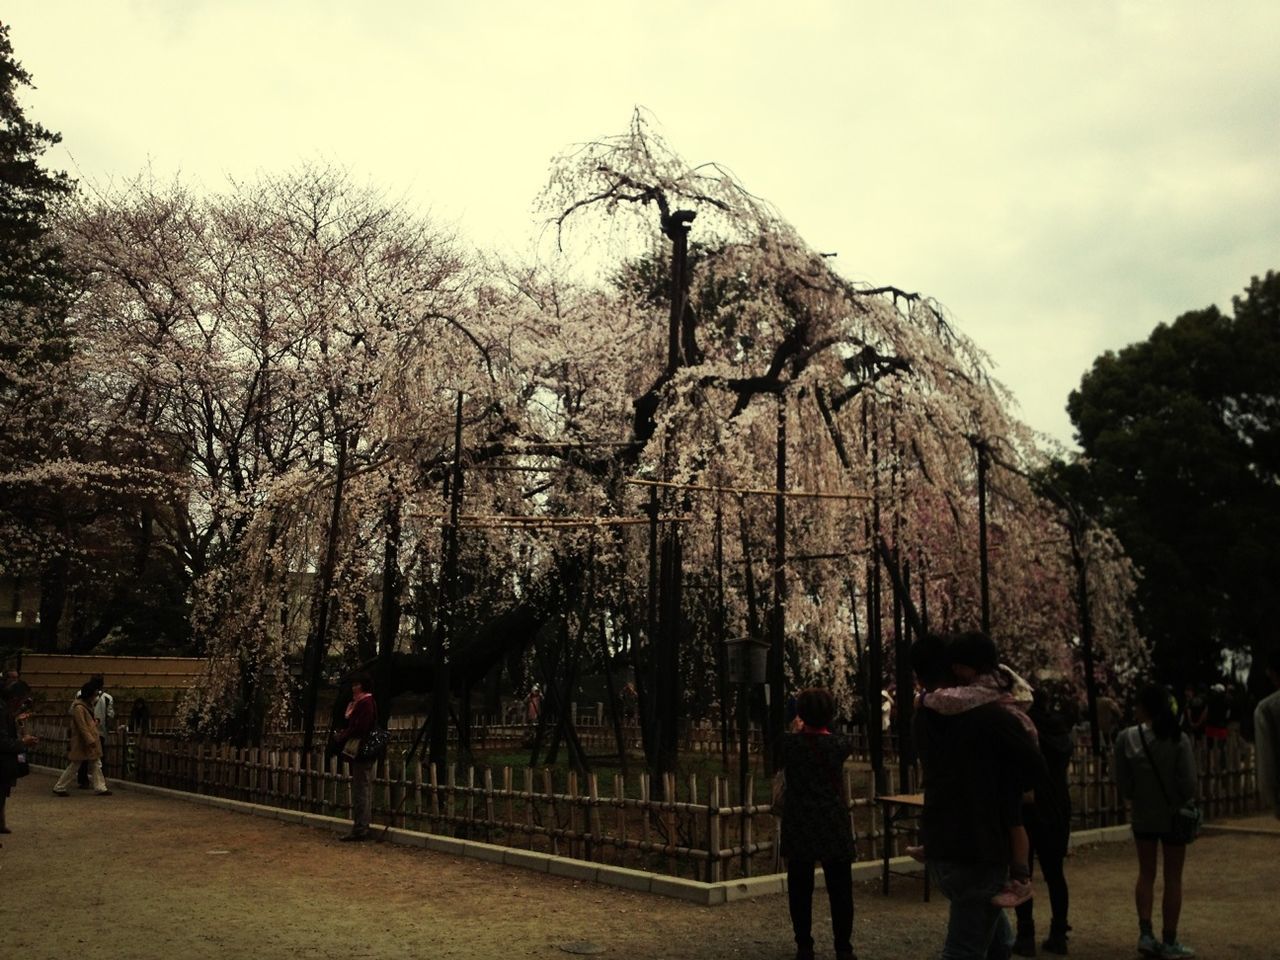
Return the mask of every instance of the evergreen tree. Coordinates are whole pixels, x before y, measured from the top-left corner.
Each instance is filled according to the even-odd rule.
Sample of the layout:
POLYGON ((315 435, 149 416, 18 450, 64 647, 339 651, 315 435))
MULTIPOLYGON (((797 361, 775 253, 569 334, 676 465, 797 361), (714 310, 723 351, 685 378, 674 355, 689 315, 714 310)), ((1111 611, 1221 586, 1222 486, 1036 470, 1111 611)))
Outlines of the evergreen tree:
POLYGON ((1112 525, 1143 573, 1138 593, 1144 629, 1154 644, 1156 663, 1171 679, 1198 679, 1219 670, 1223 652, 1258 651, 1273 637, 1280 607, 1274 581, 1280 551, 1280 276, 1270 271, 1233 300, 1234 316, 1212 307, 1187 313, 1170 325, 1160 324, 1146 340, 1098 357, 1067 405, 1086 459, 1087 482, 1103 519, 1112 525))
POLYGON ((51 216, 58 203, 71 194, 74 185, 65 173, 48 171, 39 164, 44 151, 60 141, 59 135, 26 118, 18 96, 22 88, 32 86, 30 75, 15 58, 7 26, 0 23, 0 393, 7 406, 30 387, 42 364, 66 359, 66 340, 63 329, 68 283, 60 249, 50 231, 51 216))
MULTIPOLYGON (((65 173, 51 172, 40 165, 41 157, 60 137, 26 118, 20 99, 22 88, 32 86, 30 75, 15 58, 7 26, 0 24, 0 574, 18 577, 37 576, 48 582, 51 568, 65 568, 66 553, 56 546, 61 505, 38 478, 47 464, 68 456, 66 433, 59 428, 67 398, 70 343, 67 316, 71 285, 52 223, 59 205, 71 195, 74 185, 65 173)), ((65 597, 65 577, 55 577, 60 589, 42 591, 41 612, 42 631, 52 634, 41 643, 50 646, 65 597)))

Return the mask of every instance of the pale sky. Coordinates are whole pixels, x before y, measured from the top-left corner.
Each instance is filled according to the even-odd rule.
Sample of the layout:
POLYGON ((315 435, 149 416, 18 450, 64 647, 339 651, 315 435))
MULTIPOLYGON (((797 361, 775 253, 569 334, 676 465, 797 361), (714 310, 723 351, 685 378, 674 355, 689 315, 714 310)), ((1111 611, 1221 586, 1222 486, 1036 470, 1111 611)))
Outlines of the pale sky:
POLYGON ((624 131, 636 104, 651 110, 668 142, 690 162, 719 161, 780 210, 815 249, 839 252, 836 266, 848 277, 932 294, 988 353, 1030 425, 1069 443, 1065 398, 1098 353, 1145 338, 1156 324, 1215 302, 1225 310, 1253 275, 1280 268, 1280 9, 1276 0, 878 3, 827 0, 448 2, 116 2, 8 0, 6 12, 16 53, 38 85, 26 100, 28 114, 65 138, 48 160, 88 182, 133 176, 149 165, 162 178, 178 171, 209 188, 316 159, 334 162, 457 228, 477 246, 520 250, 533 228, 531 207, 553 155, 581 141, 624 131))

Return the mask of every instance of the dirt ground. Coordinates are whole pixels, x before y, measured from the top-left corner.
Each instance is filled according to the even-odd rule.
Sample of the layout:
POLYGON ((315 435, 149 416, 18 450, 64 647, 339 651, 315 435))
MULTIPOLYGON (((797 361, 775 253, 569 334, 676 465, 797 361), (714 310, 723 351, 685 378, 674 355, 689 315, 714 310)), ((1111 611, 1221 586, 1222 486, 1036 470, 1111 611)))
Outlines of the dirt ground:
MULTIPOLYGON (((127 791, 101 798, 74 790, 69 800, 51 796, 52 777, 35 773, 21 783, 8 803, 10 834, 0 850, 0 914, 7 932, 3 956, 24 960, 150 960, 154 958, 458 958, 567 957, 561 946, 584 940, 603 947, 605 956, 757 960, 792 957, 785 896, 707 908, 400 846, 343 844, 323 831, 127 791)), ((1275 918, 1280 832, 1267 836, 1239 833, 1203 837, 1189 852, 1182 937, 1206 958, 1280 959, 1275 918)), ((1119 843, 1078 850, 1067 863, 1072 897, 1072 958, 1135 958, 1136 927, 1131 894, 1136 865, 1130 843, 1119 843)), ((855 947, 862 960, 936 957, 945 923, 945 901, 921 902, 919 883, 898 878, 888 899, 869 883, 856 891, 855 947)), ((820 956, 831 957, 822 892, 814 912, 820 956)))

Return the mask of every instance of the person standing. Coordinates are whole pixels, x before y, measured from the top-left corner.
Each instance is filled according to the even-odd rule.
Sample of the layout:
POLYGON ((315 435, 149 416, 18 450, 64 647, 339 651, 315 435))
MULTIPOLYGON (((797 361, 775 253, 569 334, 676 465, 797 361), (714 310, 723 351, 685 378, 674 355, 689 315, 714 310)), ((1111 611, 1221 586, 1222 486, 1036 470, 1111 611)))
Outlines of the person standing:
POLYGON ((129 732, 135 735, 147 735, 150 731, 150 710, 145 698, 137 697, 134 702, 129 719, 129 732))
POLYGON ((538 685, 534 684, 527 696, 526 701, 526 724, 531 728, 536 725, 541 715, 542 695, 538 685))
POLYGON ((830 909, 836 960, 855 960, 852 946, 853 912, 852 863, 857 853, 843 785, 843 764, 853 751, 851 738, 831 732, 835 717, 835 700, 827 689, 808 688, 796 695, 797 730, 782 733, 776 754, 785 777, 785 802, 782 815, 780 851, 787 864, 788 902, 798 960, 813 960, 815 947, 811 929, 815 865, 822 863, 830 909))
POLYGON ((372 787, 373 771, 376 761, 361 758, 361 745, 374 730, 377 722, 377 710, 373 695, 373 683, 371 675, 366 671, 359 671, 351 677, 352 698, 345 711, 346 726, 333 734, 333 740, 349 763, 353 795, 353 826, 351 832, 339 838, 344 841, 363 841, 368 839, 372 813, 372 787))
POLYGON ((102 760, 104 776, 108 766, 107 762, 109 738, 113 730, 116 714, 113 696, 103 688, 100 692, 94 704, 94 718, 98 725, 99 736, 102 748, 102 760))
MULTIPOLYGON (((1028 715, 1036 727, 1040 751, 1045 763, 1045 776, 1034 786, 1034 801, 1025 806, 1023 818, 1030 839, 1032 865, 1038 860, 1048 892, 1051 914, 1049 934, 1040 946, 1048 953, 1067 955, 1069 892, 1063 864, 1069 847, 1071 806, 1068 770, 1074 749, 1073 717, 1066 715, 1071 700, 1064 696, 1053 697, 1052 687, 1044 685, 1035 690, 1028 715)), ((1016 907, 1017 929, 1013 953, 1023 956, 1035 956, 1034 901, 1029 900, 1016 907)))
POLYGON ((1270 651, 1265 666, 1266 675, 1275 688, 1274 692, 1261 700, 1254 711, 1254 731, 1258 790, 1263 803, 1271 806, 1276 817, 1280 819, 1280 644, 1270 651))
POLYGON ((1122 731, 1115 745, 1116 782, 1122 796, 1130 802, 1132 828, 1139 864, 1139 874, 1135 886, 1135 903, 1139 924, 1138 951, 1145 956, 1167 958, 1193 957, 1195 951, 1177 941, 1177 929, 1182 903, 1182 879, 1187 843, 1174 834, 1173 825, 1179 809, 1197 796, 1197 773, 1190 738, 1180 731, 1171 693, 1161 685, 1149 684, 1140 691, 1135 712, 1138 723, 1122 731), (1162 902, 1162 942, 1155 939, 1152 922, 1157 855, 1162 849, 1164 858, 1164 888, 1162 902))
POLYGON ((19 679, 5 682, 0 694, 0 834, 8 834, 12 832, 7 826, 5 809, 7 799, 17 781, 30 772, 25 753, 39 742, 37 738, 20 729, 20 718, 25 716, 25 704, 29 702, 30 687, 19 679))
MULTIPOLYGON (((947 931, 941 957, 945 960, 982 960, 989 957, 1007 957, 1010 937, 1004 910, 991 901, 1007 882, 1012 851, 1009 828, 1004 816, 1009 789, 1028 790, 1043 777, 1043 761, 1033 740, 1018 719, 995 701, 952 716, 925 709, 915 712, 913 731, 923 772, 924 806, 920 830, 931 880, 950 902, 947 931)), ((914 642, 911 649, 912 667, 927 692, 954 682, 948 663, 946 639, 932 634, 914 642)))
POLYGON ((76 775, 82 761, 87 761, 90 766, 88 771, 93 789, 98 796, 111 795, 103 775, 101 762, 102 748, 97 725, 93 715, 93 706, 102 686, 102 679, 97 676, 84 685, 72 706, 70 732, 69 763, 53 787, 55 796, 68 797, 67 788, 76 775))

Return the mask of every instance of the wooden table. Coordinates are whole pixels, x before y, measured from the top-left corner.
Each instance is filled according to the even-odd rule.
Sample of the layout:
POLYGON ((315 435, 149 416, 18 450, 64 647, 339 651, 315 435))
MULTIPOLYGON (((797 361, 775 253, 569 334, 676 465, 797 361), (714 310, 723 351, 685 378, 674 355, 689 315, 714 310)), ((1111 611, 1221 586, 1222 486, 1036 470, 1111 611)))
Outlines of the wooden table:
MULTIPOLYGON (((891 872, 903 876, 917 876, 899 871, 891 871, 890 863, 894 844, 894 838, 898 833, 918 830, 918 826, 910 828, 898 827, 905 821, 920 821, 924 808, 924 793, 885 795, 876 797, 876 802, 881 806, 883 830, 882 845, 883 851, 882 894, 888 896, 891 872)), ((924 901, 929 901, 930 888, 927 866, 923 871, 924 893, 924 901)))

